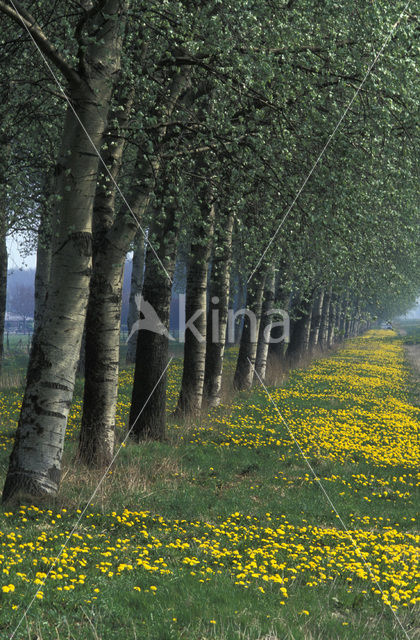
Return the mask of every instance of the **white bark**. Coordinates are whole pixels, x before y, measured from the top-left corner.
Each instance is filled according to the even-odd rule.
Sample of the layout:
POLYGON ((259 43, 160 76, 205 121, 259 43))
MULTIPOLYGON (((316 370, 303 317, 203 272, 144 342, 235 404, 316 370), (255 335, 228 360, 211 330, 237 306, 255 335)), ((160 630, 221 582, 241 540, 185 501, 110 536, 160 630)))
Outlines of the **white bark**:
POLYGON ((254 384, 260 384, 260 380, 264 381, 266 374, 267 363, 269 344, 269 339, 271 331, 272 319, 272 314, 270 314, 273 308, 275 291, 275 272, 274 267, 270 267, 268 271, 264 294, 264 298, 263 302, 259 332, 257 351, 255 363, 254 384))
POLYGON ((230 290, 231 263, 232 253, 232 239, 234 219, 233 211, 221 212, 218 217, 218 227, 216 231, 217 235, 215 239, 210 282, 210 298, 207 325, 207 338, 204 387, 204 393, 210 407, 215 407, 219 405, 221 400, 222 374, 227 328, 228 310, 230 290))
MULTIPOLYGON (((136 235, 134 243, 134 247, 130 288, 129 305, 127 324, 129 335, 132 327, 138 318, 138 311, 135 299, 142 291, 144 271, 145 255, 145 242, 143 234, 140 230, 136 235)), ((137 333, 135 333, 128 339, 126 361, 129 363, 135 362, 137 339, 137 333)))
POLYGON ((234 378, 234 387, 238 390, 250 389, 252 385, 254 376, 254 368, 257 351, 259 327, 261 319, 261 311, 264 288, 265 274, 263 267, 260 267, 253 276, 252 280, 248 284, 246 306, 256 320, 254 324, 249 316, 245 315, 241 337, 238 358, 234 378))
POLYGON ((49 291, 41 327, 35 336, 28 369, 26 387, 17 431, 3 493, 3 501, 23 493, 32 496, 57 493, 61 472, 61 463, 67 419, 72 400, 77 362, 79 355, 88 297, 92 255, 92 212, 98 166, 98 158, 85 131, 98 149, 106 123, 114 75, 119 70, 124 3, 120 0, 109 0, 105 2, 103 14, 95 16, 95 24, 98 29, 95 42, 88 46, 85 56, 85 69, 69 89, 71 101, 86 131, 82 129, 71 110, 67 112, 63 136, 67 150, 65 164, 61 166, 61 198, 57 239, 52 259, 49 291))

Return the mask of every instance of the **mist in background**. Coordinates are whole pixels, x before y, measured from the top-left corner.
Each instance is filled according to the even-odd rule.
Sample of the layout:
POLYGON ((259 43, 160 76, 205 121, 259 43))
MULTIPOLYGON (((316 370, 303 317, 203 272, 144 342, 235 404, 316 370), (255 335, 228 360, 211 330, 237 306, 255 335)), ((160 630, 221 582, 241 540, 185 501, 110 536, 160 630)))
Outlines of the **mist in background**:
POLYGON ((420 319, 420 300, 418 300, 418 303, 416 307, 415 307, 406 314, 400 317, 402 318, 399 318, 405 320, 420 319))

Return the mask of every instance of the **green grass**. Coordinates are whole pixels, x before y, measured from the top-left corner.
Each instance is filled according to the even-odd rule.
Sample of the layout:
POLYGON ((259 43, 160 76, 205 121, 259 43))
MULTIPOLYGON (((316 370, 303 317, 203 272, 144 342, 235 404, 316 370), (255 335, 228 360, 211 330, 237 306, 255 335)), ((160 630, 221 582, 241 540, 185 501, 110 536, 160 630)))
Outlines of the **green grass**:
MULTIPOLYGON (((143 638, 147 640, 274 639, 406 638, 391 608, 385 604, 332 509, 288 432, 262 389, 255 389, 190 423, 181 423, 170 417, 167 442, 124 446, 113 468, 85 513, 67 550, 68 557, 56 563, 68 577, 46 581, 43 600, 36 599, 15 638, 96 638, 143 638), (69 590, 56 590, 59 585, 74 586, 69 590), (245 568, 255 558, 256 568, 245 568), (266 579, 278 575, 282 582, 266 579)), ((293 372, 283 390, 271 390, 327 493, 385 590, 389 590, 391 573, 407 585, 396 586, 402 597, 415 584, 416 506, 417 469, 395 429, 402 428, 409 442, 420 416, 412 402, 409 372, 402 358, 401 341, 386 333, 373 344, 358 341, 305 370, 293 372), (358 426, 364 424, 357 447, 344 431, 358 426), (388 419, 391 407, 395 414, 395 428, 388 419), (349 417, 352 413, 358 416, 354 424, 349 417)), ((0 528, 0 551, 5 585, 13 584, 16 590, 0 594, 0 630, 7 638, 36 591, 36 572, 46 572, 100 478, 100 473, 75 468, 72 462, 77 435, 81 387, 80 383, 65 453, 63 486, 57 499, 29 507, 5 507, 0 528)), ((3 479, 18 409, 19 389, 3 392, 3 446, 0 461, 3 479)), ((416 612, 410 599, 397 601, 395 613, 411 639, 418 636, 416 612)), ((131 369, 125 369, 121 376, 118 426, 122 437, 130 394, 131 369)), ((181 374, 181 362, 172 363, 167 403, 173 409, 181 374)), ((228 370, 232 368, 233 356, 228 359, 228 370)))
POLYGON ((398 324, 398 329, 402 334, 404 343, 410 345, 416 344, 420 344, 420 320, 408 320, 404 321, 400 321, 398 324))
POLYGON ((404 343, 409 345, 416 344, 420 344, 420 326, 419 328, 409 331, 407 336, 404 337, 404 343))

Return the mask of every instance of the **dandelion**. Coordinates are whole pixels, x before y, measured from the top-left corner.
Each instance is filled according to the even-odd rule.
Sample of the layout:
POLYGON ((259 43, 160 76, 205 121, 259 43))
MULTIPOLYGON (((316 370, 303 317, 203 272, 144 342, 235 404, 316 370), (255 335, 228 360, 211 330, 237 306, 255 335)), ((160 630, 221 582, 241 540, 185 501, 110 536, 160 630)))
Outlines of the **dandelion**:
POLYGON ((13 592, 15 591, 15 587, 14 584, 8 584, 10 585, 6 585, 2 586, 2 592, 5 593, 13 592))

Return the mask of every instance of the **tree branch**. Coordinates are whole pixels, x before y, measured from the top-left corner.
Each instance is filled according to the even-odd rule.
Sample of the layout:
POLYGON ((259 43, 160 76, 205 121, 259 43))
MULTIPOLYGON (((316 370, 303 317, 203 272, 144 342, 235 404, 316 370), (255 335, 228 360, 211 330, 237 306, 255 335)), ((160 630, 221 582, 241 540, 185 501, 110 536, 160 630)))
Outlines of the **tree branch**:
POLYGON ((30 15, 18 2, 14 1, 12 6, 2 0, 0 0, 0 12, 8 16, 24 29, 33 39, 43 53, 61 72, 69 83, 76 84, 80 83, 80 77, 75 69, 68 64, 67 62, 53 46, 43 31, 36 23, 36 19, 30 15))

